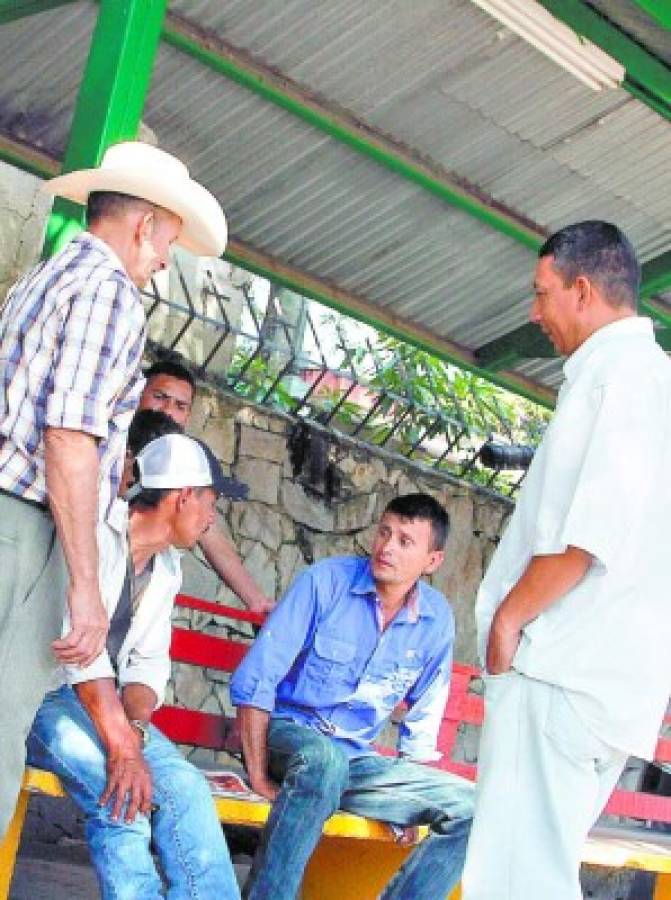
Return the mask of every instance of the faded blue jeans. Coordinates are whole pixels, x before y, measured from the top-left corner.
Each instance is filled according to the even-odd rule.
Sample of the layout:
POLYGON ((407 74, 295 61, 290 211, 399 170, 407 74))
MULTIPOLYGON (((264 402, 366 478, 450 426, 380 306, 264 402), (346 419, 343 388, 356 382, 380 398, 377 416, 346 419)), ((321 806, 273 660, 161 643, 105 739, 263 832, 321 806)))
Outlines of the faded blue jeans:
POLYGON ((402 759, 375 755, 349 759, 335 740, 312 729, 281 719, 271 719, 268 738, 270 775, 283 785, 273 807, 243 895, 251 900, 293 900, 297 895, 305 867, 320 837, 324 821, 338 809, 399 825, 430 825, 430 834, 416 848, 389 883, 381 896, 385 900, 443 900, 460 879, 473 812, 474 788, 468 781, 442 771, 402 759))
POLYGON ((98 802, 106 783, 106 755, 92 721, 71 687, 64 687, 47 694, 38 712, 27 740, 27 763, 55 772, 61 779, 68 794, 85 814, 86 835, 103 900, 154 900, 164 896, 164 890, 150 851, 150 839, 154 844, 167 884, 167 897, 173 900, 236 900, 240 895, 230 858, 207 783, 202 774, 182 757, 176 747, 155 728, 151 726, 151 739, 143 752, 153 780, 153 800, 160 807, 150 818, 138 814, 133 823, 111 820, 109 806, 101 807, 98 802))

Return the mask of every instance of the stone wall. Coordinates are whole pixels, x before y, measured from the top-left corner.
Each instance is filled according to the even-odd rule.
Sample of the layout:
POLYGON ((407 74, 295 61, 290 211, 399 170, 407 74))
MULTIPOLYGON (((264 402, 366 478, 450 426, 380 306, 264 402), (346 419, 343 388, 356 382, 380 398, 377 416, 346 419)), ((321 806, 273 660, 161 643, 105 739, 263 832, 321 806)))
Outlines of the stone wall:
MULTIPOLYGON (((451 526, 444 564, 429 580, 451 599, 457 622, 456 659, 467 662, 475 661, 475 643, 473 603, 478 585, 512 507, 511 502, 385 452, 375 452, 355 441, 320 430, 317 436, 317 465, 321 455, 338 494, 330 499, 322 478, 306 462, 297 472, 297 454, 291 450, 291 436, 296 424, 288 417, 244 404, 240 399, 200 386, 193 414, 191 432, 208 442, 229 472, 249 484, 249 501, 240 502, 221 501, 219 507, 219 523, 231 537, 250 571, 268 594, 278 598, 305 565, 331 554, 366 554, 375 523, 388 500, 399 494, 420 490, 436 496, 449 511, 451 526)), ((213 713, 230 713, 225 675, 176 663, 167 700, 213 713)), ((184 592, 236 606, 241 605, 197 552, 184 557, 184 592)), ((207 614, 176 610, 176 620, 213 634, 227 634, 232 625, 207 614)), ((196 754, 203 762, 213 755, 201 752, 196 754)))
POLYGON ((37 177, 0 162, 0 308, 9 288, 19 276, 39 258, 41 250, 46 217, 51 207, 52 198, 45 192, 40 190, 41 181, 37 177))

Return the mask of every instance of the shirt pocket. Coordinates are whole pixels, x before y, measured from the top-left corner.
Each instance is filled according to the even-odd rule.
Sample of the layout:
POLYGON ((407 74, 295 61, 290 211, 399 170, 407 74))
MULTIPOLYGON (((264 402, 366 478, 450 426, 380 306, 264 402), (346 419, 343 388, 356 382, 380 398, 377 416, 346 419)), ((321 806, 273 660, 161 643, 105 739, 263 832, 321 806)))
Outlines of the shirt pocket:
POLYGON ((317 633, 315 637, 312 652, 306 663, 305 674, 311 680, 322 682, 329 677, 338 681, 349 680, 350 669, 356 653, 357 646, 331 634, 317 633))

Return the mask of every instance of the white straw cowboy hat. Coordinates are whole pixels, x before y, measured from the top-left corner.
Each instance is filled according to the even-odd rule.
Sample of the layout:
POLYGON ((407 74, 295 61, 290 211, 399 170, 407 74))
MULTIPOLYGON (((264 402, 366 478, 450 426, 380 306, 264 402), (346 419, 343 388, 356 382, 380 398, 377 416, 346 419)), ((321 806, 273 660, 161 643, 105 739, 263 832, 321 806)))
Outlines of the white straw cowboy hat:
POLYGON ((207 256, 220 256, 224 250, 227 238, 226 218, 218 201, 206 188, 190 178, 187 167, 175 157, 149 144, 137 141, 118 143, 108 148, 98 168, 73 171, 45 182, 45 189, 51 193, 85 205, 90 193, 96 191, 118 192, 141 198, 166 209, 180 217, 183 223, 177 243, 194 254, 207 256))

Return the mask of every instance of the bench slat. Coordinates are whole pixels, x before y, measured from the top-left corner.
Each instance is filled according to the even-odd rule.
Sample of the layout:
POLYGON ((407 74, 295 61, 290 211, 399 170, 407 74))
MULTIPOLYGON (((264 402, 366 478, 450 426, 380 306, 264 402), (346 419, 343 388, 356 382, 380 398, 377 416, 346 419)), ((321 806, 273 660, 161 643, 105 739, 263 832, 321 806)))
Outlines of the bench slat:
POLYGON ((219 750, 227 749, 227 737, 233 732, 233 720, 223 716, 172 706, 163 706, 153 713, 152 722, 156 727, 175 743, 186 744, 204 747, 208 749, 219 750))
POLYGON ((170 653, 172 661, 181 662, 231 672, 241 661, 248 649, 248 645, 225 638, 204 634, 181 628, 173 627, 170 653))
POLYGON ((178 594, 175 600, 175 605, 182 608, 187 608, 199 611, 206 612, 219 616, 261 625, 266 620, 263 615, 244 610, 184 594, 178 594))

